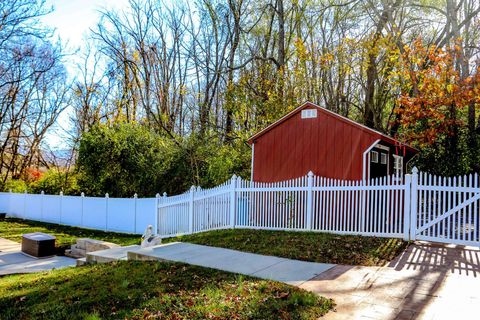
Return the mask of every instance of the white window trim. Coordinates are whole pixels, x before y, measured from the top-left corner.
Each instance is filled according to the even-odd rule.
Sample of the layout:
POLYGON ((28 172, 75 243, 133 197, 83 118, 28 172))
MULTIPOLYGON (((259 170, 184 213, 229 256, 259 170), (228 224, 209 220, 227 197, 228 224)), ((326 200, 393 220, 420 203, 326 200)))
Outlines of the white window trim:
POLYGON ((384 151, 389 151, 390 149, 389 147, 379 144, 378 143, 375 147, 379 149, 386 150, 384 151))
POLYGON ((251 160, 251 176, 250 180, 253 181, 254 175, 254 149, 255 143, 252 143, 251 160))
POLYGON ((374 163, 378 163, 378 152, 376 151, 371 151, 371 162, 374 163))
POLYGON ((317 118, 317 109, 305 109, 301 111, 301 118, 304 119, 317 118))
POLYGON ((393 170, 394 178, 398 180, 403 178, 404 171, 403 173, 403 157, 398 155, 393 155, 394 160, 393 165, 393 170), (397 166, 400 164, 400 167, 397 166))
POLYGON ((378 139, 370 145, 364 152, 362 158, 362 177, 363 181, 368 180, 370 177, 370 151, 382 140, 378 139))

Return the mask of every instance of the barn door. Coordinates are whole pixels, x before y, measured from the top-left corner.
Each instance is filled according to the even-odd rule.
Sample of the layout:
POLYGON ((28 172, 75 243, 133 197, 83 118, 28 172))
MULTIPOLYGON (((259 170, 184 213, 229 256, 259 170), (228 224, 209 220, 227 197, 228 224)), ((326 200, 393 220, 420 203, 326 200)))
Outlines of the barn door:
POLYGON ((381 146, 380 145, 370 150, 370 179, 381 178, 389 175, 389 152, 387 147, 381 146))
POLYGON ((479 218, 480 202, 480 190, 477 175, 450 178, 440 177, 422 172, 417 173, 415 168, 412 177, 412 208, 411 231, 412 239, 467 245, 480 246, 479 218), (414 185, 418 182, 418 186, 414 185))

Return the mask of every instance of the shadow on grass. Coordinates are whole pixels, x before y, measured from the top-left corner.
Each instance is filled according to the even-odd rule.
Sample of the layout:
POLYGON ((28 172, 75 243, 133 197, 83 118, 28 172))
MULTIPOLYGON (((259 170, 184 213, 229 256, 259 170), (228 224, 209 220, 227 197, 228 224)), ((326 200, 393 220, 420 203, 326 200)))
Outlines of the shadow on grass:
POLYGON ((134 319, 154 318, 169 319, 203 319, 207 318, 224 319, 315 319, 327 312, 334 305, 331 301, 300 289, 283 284, 246 277, 205 268, 169 263, 128 261, 110 264, 71 268, 40 274, 10 276, 2 279, 0 283, 0 319, 82 319, 86 318, 119 319, 129 318, 134 319))

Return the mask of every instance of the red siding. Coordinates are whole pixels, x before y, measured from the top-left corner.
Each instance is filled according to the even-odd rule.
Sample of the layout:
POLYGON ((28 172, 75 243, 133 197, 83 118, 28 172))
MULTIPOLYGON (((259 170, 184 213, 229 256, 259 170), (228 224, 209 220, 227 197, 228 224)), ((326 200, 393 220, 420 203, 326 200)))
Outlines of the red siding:
MULTIPOLYGON (((309 119, 301 119, 301 108, 294 115, 282 122, 254 140, 254 172, 253 177, 255 181, 268 182, 286 180, 304 175, 310 170, 319 176, 332 178, 358 180, 362 178, 362 168, 363 153, 375 140, 380 139, 381 135, 367 130, 329 113, 318 109, 317 118, 309 119)), ((313 107, 307 104, 303 109, 313 107)))

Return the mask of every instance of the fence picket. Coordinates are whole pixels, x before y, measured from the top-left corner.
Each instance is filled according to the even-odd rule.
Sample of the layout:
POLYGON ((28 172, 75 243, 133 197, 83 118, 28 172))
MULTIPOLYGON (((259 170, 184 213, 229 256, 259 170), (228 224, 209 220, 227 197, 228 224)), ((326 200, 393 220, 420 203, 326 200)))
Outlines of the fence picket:
MULTIPOLYGON (((471 241, 471 233, 472 217, 472 208, 473 204, 472 204, 468 206, 468 220, 467 218, 468 224, 467 223, 468 228, 468 232, 467 236, 468 236, 466 240, 471 241)), ((470 174, 468 178, 468 187, 472 187, 473 186, 472 181, 472 174, 470 174)), ((468 194, 469 197, 474 196, 473 192, 468 194)))
MULTIPOLYGON (((467 207, 464 207, 461 212, 461 214, 460 218, 461 222, 459 225, 459 226, 461 230, 461 236, 462 240, 466 240, 466 231, 465 224, 467 207)), ((468 197, 467 198, 468 193, 464 192, 461 193, 462 197, 462 202, 464 202, 468 197)), ((463 182, 462 186, 466 186, 468 182, 467 181, 467 177, 465 174, 463 177, 463 182)))
MULTIPOLYGON (((474 202, 473 217, 473 241, 480 241, 480 240, 478 237, 478 219, 477 217, 479 213, 478 214, 477 207, 477 201, 474 202)), ((478 186, 478 175, 476 172, 474 176, 473 187, 475 190, 478 186)))

